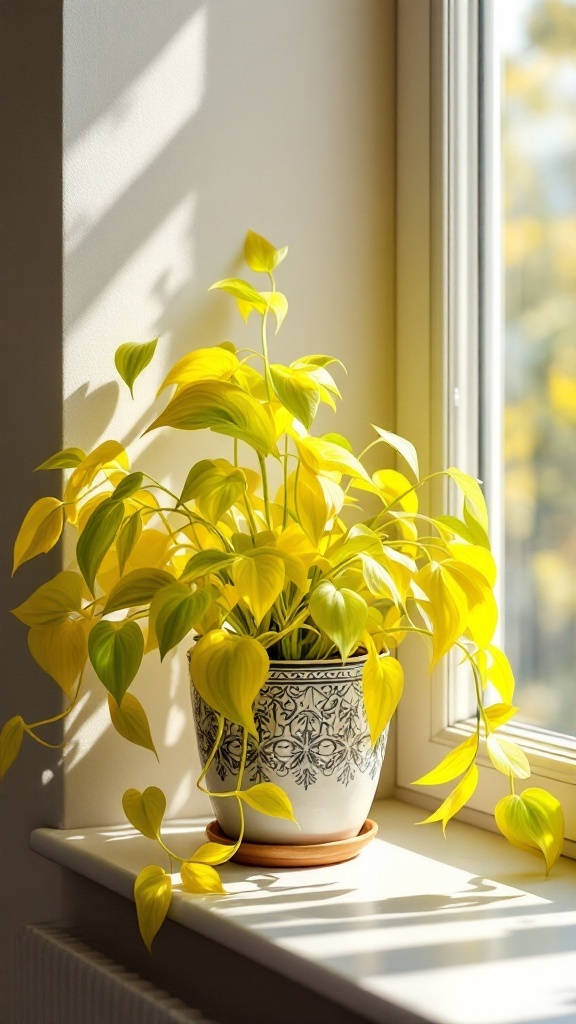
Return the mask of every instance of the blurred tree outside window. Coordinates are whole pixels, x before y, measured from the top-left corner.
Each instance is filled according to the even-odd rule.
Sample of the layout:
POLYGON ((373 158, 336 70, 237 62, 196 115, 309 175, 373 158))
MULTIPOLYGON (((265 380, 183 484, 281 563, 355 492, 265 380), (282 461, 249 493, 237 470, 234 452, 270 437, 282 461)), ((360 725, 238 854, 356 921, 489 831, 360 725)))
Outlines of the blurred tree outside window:
POLYGON ((505 495, 505 643, 517 677, 517 699, 524 722, 576 737, 576 0, 498 0, 502 51, 502 140, 504 241, 505 387, 504 491, 505 495))

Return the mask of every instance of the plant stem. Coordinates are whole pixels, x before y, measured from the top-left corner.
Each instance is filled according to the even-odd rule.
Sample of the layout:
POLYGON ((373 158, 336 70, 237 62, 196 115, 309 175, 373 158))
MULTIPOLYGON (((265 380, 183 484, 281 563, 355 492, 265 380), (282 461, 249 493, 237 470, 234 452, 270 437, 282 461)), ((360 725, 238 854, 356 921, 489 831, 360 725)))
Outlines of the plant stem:
POLYGON ((268 482, 265 458, 258 453, 258 457, 262 480, 263 493, 265 508, 266 521, 269 529, 271 529, 270 508, 268 482))
POLYGON ((282 526, 282 530, 286 529, 288 514, 288 447, 289 442, 288 435, 285 435, 284 461, 283 470, 284 505, 283 507, 282 526))

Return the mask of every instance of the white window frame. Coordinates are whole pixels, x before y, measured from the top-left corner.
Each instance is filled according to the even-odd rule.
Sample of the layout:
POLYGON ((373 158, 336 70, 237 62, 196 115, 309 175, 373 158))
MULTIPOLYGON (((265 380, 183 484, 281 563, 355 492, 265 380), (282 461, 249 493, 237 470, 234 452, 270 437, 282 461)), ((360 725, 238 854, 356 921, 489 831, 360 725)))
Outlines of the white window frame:
MULTIPOLYGON (((493 0, 434 0, 429 4, 406 0, 398 5, 397 210, 397 430, 415 443, 421 455, 422 475, 453 464, 478 477, 482 451, 482 469, 487 473, 493 544, 498 561, 502 562, 501 423, 493 421, 491 432, 480 438, 478 408, 481 386, 495 396, 495 415, 502 417, 501 346, 479 351, 479 336, 497 337, 501 329, 500 267, 490 254, 499 250, 500 215, 499 140, 499 66, 492 53, 477 54, 481 19, 489 19, 488 30, 493 31, 497 5, 493 0), (479 167, 478 139, 484 136, 482 177, 479 167)), ((402 645, 399 654, 405 670, 406 690, 398 712, 397 797, 434 808, 453 787, 415 787, 412 782, 426 773, 473 730, 468 687, 463 698, 457 694, 455 663, 446 657, 430 678, 427 651, 413 638, 402 645)), ((541 785, 562 800, 567 822, 565 852, 576 857, 576 745, 548 731, 512 724, 502 731, 527 749, 533 776, 515 790, 541 785)), ((497 801, 508 793, 507 781, 481 752, 479 786, 460 817, 483 827, 494 829, 493 810, 497 801)), ((429 487, 428 506, 433 512, 454 499, 445 483, 429 487)))

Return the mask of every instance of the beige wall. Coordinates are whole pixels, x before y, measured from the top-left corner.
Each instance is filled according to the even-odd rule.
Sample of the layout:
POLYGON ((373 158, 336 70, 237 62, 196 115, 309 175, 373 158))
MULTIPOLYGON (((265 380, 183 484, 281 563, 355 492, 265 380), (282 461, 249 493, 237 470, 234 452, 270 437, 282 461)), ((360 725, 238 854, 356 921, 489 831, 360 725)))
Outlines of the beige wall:
MULTIPOLYGON (((4 0, 0 6, 2 155, 0 170, 3 347, 0 386, 2 501, 0 544, 2 586, 0 719, 22 712, 29 720, 56 712, 59 694, 28 656, 24 630, 7 613, 58 567, 53 555, 24 566, 10 585, 11 545, 24 511, 47 488, 47 476, 30 471, 63 442, 94 446, 104 435, 130 440, 142 432, 143 409, 166 365, 189 347, 231 338, 251 340, 223 296, 206 295, 210 283, 237 270, 242 238, 248 226, 291 248, 278 282, 290 298, 290 313, 278 341, 279 359, 310 351, 330 351, 348 364, 349 377, 341 381, 346 403, 337 423, 359 448, 369 436, 369 421, 394 426, 394 0, 208 0, 67 0, 64 6, 64 102, 62 98, 62 0, 4 0), (146 339, 160 333, 163 339, 157 366, 138 382, 136 405, 111 382, 112 353, 121 341, 146 339)), ((120 820, 119 796, 126 785, 162 784, 168 789, 174 814, 196 810, 184 660, 181 655, 145 672, 136 690, 160 724, 161 768, 115 737, 93 702, 83 709, 65 772, 57 755, 29 744, 1 787, 2 926, 0 1020, 10 1022, 11 943, 18 922, 66 918, 73 888, 55 867, 27 851, 32 827, 120 820)), ((172 472, 180 480, 194 459, 208 451, 206 438, 182 434, 172 472)), ((162 462, 166 443, 160 437, 135 445, 152 471, 162 462)), ((86 913, 95 904, 86 890, 86 913)))
MULTIPOLYGON (((149 472, 166 476, 179 489, 193 461, 213 452, 229 455, 229 443, 212 436, 165 431, 137 440, 151 413, 145 411, 171 362, 190 348, 231 338, 237 344, 258 345, 255 321, 246 330, 231 301, 207 291, 213 280, 239 272, 242 241, 248 227, 291 249, 277 284, 289 297, 290 313, 271 350, 283 361, 308 352, 331 352, 347 364, 350 376, 341 380, 345 403, 337 419, 328 411, 324 429, 341 429, 359 449, 372 437, 370 421, 393 427, 394 90, 393 5, 376 0, 291 0, 214 0, 210 2, 139 0, 66 0, 64 11, 64 238, 64 427, 66 443, 89 447, 108 437, 132 442, 149 472), (155 365, 138 382, 136 403, 112 381, 114 349, 124 340, 145 340, 161 334, 155 365)), ((194 787, 197 765, 191 737, 185 661, 182 648, 161 665, 152 654, 133 687, 155 722, 154 738, 162 750, 160 768, 150 753, 129 749, 110 727, 107 710, 92 699, 73 723, 66 772, 66 823, 71 826, 122 819, 121 794, 127 786, 161 785, 169 796, 169 814, 199 813, 203 806, 194 787)))

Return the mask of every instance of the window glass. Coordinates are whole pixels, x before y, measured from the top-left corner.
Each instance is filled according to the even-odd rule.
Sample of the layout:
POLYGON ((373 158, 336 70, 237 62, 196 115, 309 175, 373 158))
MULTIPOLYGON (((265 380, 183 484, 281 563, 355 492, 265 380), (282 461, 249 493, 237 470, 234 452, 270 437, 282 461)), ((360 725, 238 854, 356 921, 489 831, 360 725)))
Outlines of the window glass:
POLYGON ((557 732, 576 735, 576 3, 571 0, 507 0, 498 6, 502 52, 502 145, 504 233, 505 385, 505 644, 517 676, 517 697, 523 720, 557 732))

